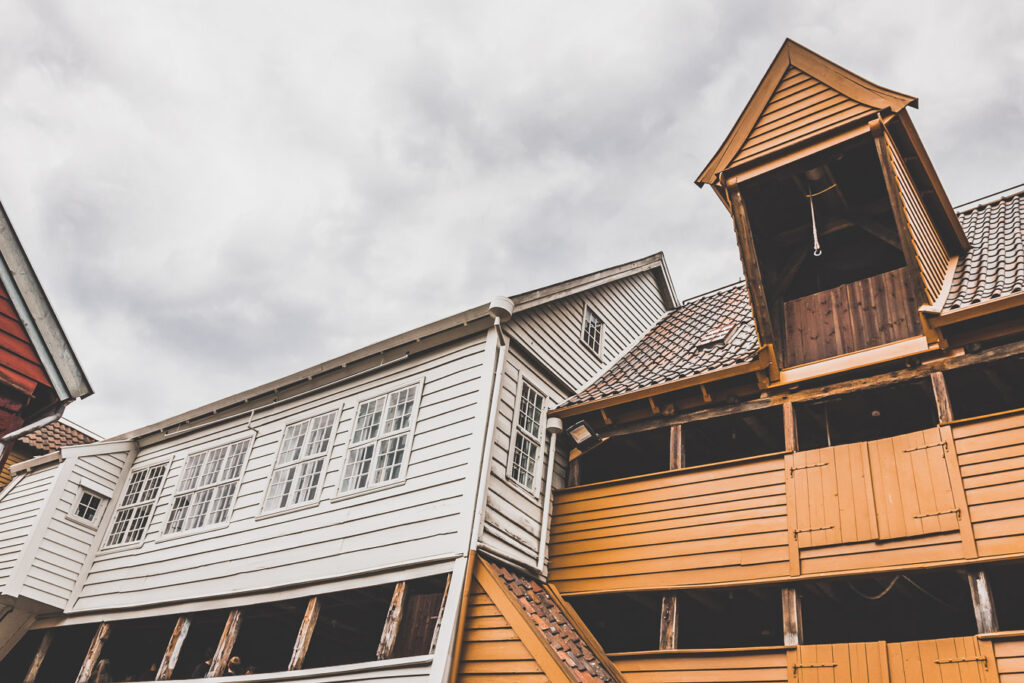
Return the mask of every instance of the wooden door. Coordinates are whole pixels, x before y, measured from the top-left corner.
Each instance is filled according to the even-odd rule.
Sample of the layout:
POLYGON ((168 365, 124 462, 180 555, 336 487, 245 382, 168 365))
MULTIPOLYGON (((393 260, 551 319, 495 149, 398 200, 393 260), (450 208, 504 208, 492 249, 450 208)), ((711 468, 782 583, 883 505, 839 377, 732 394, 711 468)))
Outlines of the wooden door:
POLYGON ((874 504, 877 512, 879 540, 909 537, 959 529, 959 510, 955 504, 946 461, 946 445, 937 427, 868 443, 871 476, 874 486, 874 504))
POLYGON ((793 531, 800 548, 832 545, 877 539, 878 531, 867 445, 863 443, 851 444, 797 452, 787 456, 787 488, 795 508, 796 527, 793 531))

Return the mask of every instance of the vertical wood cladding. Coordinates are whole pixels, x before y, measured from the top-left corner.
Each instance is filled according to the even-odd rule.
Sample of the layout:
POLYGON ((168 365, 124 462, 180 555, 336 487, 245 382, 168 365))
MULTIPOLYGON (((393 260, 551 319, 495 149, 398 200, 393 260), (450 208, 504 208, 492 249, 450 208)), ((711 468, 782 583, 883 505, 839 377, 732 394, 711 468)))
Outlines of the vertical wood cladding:
POLYGON ((747 138, 732 161, 730 167, 775 151, 782 147, 791 145, 830 128, 846 123, 871 113, 873 109, 844 95, 794 66, 789 66, 747 138))
POLYGON ((912 273, 905 267, 788 301, 783 304, 784 343, 782 353, 783 365, 787 367, 803 364, 905 339, 921 333, 921 324, 909 279, 912 273))
POLYGON ((860 643, 843 643, 820 645, 801 645, 789 653, 790 682, 836 683, 854 681, 861 683, 913 683, 935 681, 947 683, 979 683, 995 681, 996 663, 989 650, 976 636, 960 637, 890 643, 884 641, 860 643))
POLYGON ((886 131, 885 136, 886 147, 895 172, 900 194, 912 236, 916 255, 929 297, 933 303, 941 290, 945 279, 950 256, 923 202, 904 161, 891 136, 886 131))
POLYGON ((756 648, 741 651, 699 652, 673 651, 615 655, 610 656, 625 679, 631 683, 660 683, 666 681, 729 681, 739 683, 753 682, 764 683, 783 683, 787 681, 786 649, 781 648, 756 648))

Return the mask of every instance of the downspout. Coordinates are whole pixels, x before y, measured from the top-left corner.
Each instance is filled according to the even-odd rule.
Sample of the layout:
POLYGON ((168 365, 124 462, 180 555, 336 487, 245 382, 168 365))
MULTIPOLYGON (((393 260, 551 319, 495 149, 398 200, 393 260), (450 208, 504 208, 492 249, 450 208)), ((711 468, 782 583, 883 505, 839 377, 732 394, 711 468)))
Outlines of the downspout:
POLYGON ((546 554, 546 548, 551 516, 550 516, 553 494, 553 472, 556 453, 556 444, 558 436, 563 430, 563 424, 561 418, 549 417, 547 421, 546 430, 550 438, 547 471, 546 476, 544 505, 542 515, 541 529, 538 541, 537 562, 537 571, 543 576, 546 554))

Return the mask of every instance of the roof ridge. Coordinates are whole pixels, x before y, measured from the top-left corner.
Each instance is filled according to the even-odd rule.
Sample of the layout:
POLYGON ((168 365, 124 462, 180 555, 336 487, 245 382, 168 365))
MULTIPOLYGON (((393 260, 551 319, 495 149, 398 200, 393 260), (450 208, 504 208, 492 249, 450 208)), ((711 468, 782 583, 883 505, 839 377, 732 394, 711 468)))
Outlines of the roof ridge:
POLYGON ((680 301, 678 306, 672 310, 677 310, 687 303, 689 303, 700 299, 735 287, 741 284, 745 284, 745 279, 742 278, 736 281, 735 281, 687 298, 680 301))
POLYGON ((975 204, 969 208, 961 210, 955 208, 955 214, 959 217, 1002 203, 1014 198, 1024 195, 1024 182, 1018 185, 1007 189, 1019 188, 1016 191, 1009 194, 1004 194, 995 199, 981 203, 968 202, 966 205, 975 204))

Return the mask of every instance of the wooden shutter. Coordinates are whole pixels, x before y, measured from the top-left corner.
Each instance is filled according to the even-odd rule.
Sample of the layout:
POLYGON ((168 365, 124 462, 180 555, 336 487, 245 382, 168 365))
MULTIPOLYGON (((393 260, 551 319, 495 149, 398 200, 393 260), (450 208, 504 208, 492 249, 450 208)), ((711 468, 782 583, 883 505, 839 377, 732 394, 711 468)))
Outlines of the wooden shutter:
POLYGON ((876 539, 878 535, 875 507, 871 493, 872 487, 867 447, 865 443, 851 444, 797 452, 787 456, 787 485, 796 510, 796 527, 793 531, 799 547, 816 547, 876 539))
POLYGON ((801 645, 787 654, 789 669, 788 682, 793 683, 929 683, 933 681, 945 683, 995 683, 998 678, 994 658, 984 652, 976 636, 892 643, 883 642, 843 643, 820 645, 801 645))
POLYGON ((889 683, 886 643, 882 641, 877 642, 843 643, 816 645, 800 645, 790 656, 791 665, 789 681, 797 683, 889 683))
POLYGON ((879 539, 893 539, 960 529, 959 516, 954 500, 946 462, 946 445, 937 428, 868 442, 871 476, 874 486, 874 503, 877 511, 879 539))

